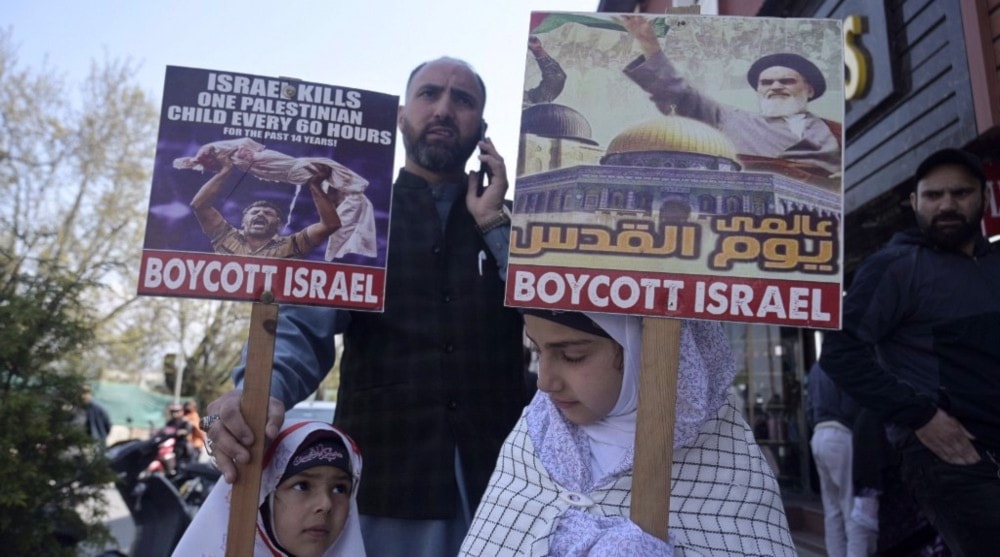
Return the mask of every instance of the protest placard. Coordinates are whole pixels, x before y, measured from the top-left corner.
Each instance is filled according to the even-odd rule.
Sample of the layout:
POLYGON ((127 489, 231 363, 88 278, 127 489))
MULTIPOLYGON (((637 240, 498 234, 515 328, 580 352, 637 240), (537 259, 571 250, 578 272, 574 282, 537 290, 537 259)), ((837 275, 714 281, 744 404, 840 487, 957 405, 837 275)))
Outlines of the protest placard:
MULTIPOLYGON (((565 87, 550 103, 526 104, 522 114, 507 293, 508 305, 826 328, 839 328, 843 254, 842 191, 843 51, 839 21, 670 15, 651 19, 661 52, 649 57, 612 14, 533 13, 532 30, 565 74, 565 87), (761 71, 776 66, 792 66, 815 83, 795 96, 765 90, 761 83, 775 81, 761 71)), ((541 81, 539 66, 529 60, 525 89, 541 81)))
POLYGON ((240 466, 230 502, 226 555, 241 556, 253 553, 271 373, 279 302, 374 311, 383 310, 396 120, 397 96, 346 87, 204 69, 167 66, 161 117, 138 287, 138 294, 255 302, 250 320, 245 379, 239 409, 254 434, 250 462, 240 466))
POLYGON ((139 294, 255 301, 268 291, 277 302, 371 310, 382 308, 398 97, 353 88, 211 70, 169 66, 166 71, 161 117, 138 290, 139 294), (308 185, 315 175, 318 189, 308 185))
POLYGON ((644 316, 642 366, 639 384, 630 518, 646 532, 666 540, 681 318, 824 328, 840 327, 843 248, 843 41, 840 21, 697 16, 689 14, 595 14, 534 12, 531 17, 525 84, 506 296, 507 306, 568 311, 604 312, 644 316))

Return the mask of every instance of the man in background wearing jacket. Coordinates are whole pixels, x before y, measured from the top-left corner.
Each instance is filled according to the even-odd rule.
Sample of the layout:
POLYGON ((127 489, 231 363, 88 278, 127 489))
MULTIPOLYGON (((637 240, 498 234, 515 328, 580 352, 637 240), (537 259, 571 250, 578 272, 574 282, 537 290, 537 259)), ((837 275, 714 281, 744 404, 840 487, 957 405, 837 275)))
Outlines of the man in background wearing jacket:
POLYGON ((987 201, 986 180, 980 161, 966 151, 946 148, 927 157, 915 171, 916 187, 910 198, 919 228, 897 233, 886 247, 868 259, 859 269, 844 301, 843 330, 826 335, 821 358, 822 368, 861 405, 876 411, 886 424, 889 439, 902 455, 903 477, 926 517, 937 528, 955 556, 996 555, 996 529, 1000 522, 1000 276, 1000 256, 980 233, 980 221, 987 201))

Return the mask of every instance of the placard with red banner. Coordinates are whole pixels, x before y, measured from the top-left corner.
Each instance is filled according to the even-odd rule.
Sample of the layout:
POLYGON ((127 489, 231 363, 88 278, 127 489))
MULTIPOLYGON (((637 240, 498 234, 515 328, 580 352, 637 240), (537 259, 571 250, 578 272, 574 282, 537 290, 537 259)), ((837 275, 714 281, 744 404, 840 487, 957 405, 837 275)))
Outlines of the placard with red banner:
POLYGON ((266 292, 276 302, 380 311, 383 305, 398 97, 354 88, 212 70, 167 66, 161 116, 138 289, 138 294, 253 301, 260 301, 266 292))
POLYGON ((844 79, 842 27, 840 21, 647 14, 622 15, 536 12, 532 14, 514 203, 506 304, 513 306, 829 328, 840 327, 843 253, 843 157, 844 79))

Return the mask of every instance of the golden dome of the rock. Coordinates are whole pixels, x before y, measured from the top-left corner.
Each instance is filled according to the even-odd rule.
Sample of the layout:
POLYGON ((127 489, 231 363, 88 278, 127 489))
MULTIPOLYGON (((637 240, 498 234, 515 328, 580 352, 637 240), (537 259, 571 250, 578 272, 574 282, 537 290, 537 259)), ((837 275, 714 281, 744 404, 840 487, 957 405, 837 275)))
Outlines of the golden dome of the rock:
POLYGON ((658 117, 623 130, 610 143, 606 151, 606 156, 629 153, 652 152, 681 152, 707 155, 735 161, 737 157, 735 147, 724 134, 715 128, 697 120, 675 115, 658 117))

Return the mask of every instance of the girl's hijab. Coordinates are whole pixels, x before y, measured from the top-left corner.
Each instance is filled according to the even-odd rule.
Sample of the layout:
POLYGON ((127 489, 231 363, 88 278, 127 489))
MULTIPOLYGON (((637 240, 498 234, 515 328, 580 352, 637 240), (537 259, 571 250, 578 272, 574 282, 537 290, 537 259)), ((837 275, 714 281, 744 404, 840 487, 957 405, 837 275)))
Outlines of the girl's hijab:
MULTIPOLYGON (((589 445, 589 479, 582 484, 592 484, 607 476, 631 468, 632 464, 638 400, 638 380, 641 367, 642 343, 642 317, 602 313, 582 313, 622 346, 624 358, 623 383, 616 404, 607 417, 587 426, 576 426, 565 421, 544 393, 538 393, 529 410, 529 425, 540 456, 547 469, 562 483, 578 484, 580 480, 566 456, 565 442, 582 434, 589 445), (557 415, 562 424, 554 428, 553 420, 557 415)), ((674 439, 674 449, 693 443, 703 424, 715 416, 727 399, 729 386, 735 374, 735 366, 727 337, 718 322, 684 320, 681 325, 674 439)), ((525 310, 531 314, 552 320, 595 334, 586 328, 574 326, 572 318, 538 310, 525 310)))
MULTIPOLYGON (((349 452, 351 472, 353 482, 349 513, 342 532, 332 547, 323 553, 323 557, 362 557, 366 555, 361 534, 357 501, 357 496, 361 475, 362 461, 359 449, 350 437, 331 425, 316 421, 286 421, 283 429, 265 453, 258 508, 277 487, 285 473, 291 458, 304 443, 315 441, 317 435, 330 434, 339 437, 349 452)), ((232 485, 220 478, 172 554, 176 557, 195 555, 207 557, 221 557, 225 555, 225 539, 228 529, 232 485)), ((254 557, 282 557, 286 556, 268 536, 264 518, 258 510, 254 557)))
POLYGON ((622 387, 615 405, 608 416, 592 424, 578 427, 586 434, 590 441, 591 471, 594 478, 602 477, 611 471, 633 447, 636 424, 638 397, 638 374, 641 363, 641 342, 642 338, 641 317, 596 313, 585 314, 623 348, 623 374, 622 387))

